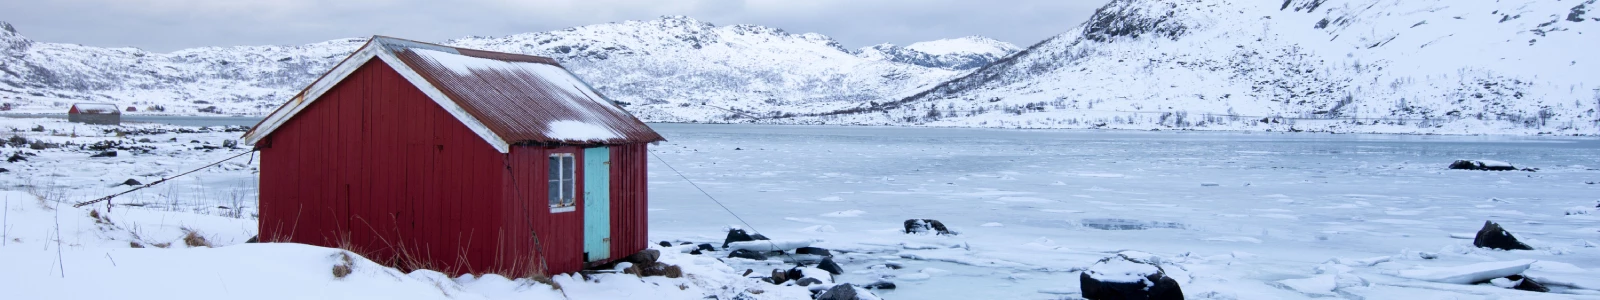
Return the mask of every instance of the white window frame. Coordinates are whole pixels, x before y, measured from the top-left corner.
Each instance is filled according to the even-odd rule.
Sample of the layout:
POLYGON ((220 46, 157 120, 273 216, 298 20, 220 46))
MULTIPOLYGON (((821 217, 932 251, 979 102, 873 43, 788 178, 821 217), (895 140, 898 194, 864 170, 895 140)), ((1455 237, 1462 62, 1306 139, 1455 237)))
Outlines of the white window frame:
POLYGON ((547 179, 546 187, 550 187, 551 183, 555 183, 554 187, 547 192, 547 199, 552 213, 571 212, 576 210, 577 187, 576 183, 577 171, 577 160, 574 153, 551 153, 546 162, 555 161, 547 167, 546 173, 555 173, 553 177, 547 179), (555 172, 550 172, 551 168, 555 168, 555 172), (563 164, 572 164, 569 167, 563 164))

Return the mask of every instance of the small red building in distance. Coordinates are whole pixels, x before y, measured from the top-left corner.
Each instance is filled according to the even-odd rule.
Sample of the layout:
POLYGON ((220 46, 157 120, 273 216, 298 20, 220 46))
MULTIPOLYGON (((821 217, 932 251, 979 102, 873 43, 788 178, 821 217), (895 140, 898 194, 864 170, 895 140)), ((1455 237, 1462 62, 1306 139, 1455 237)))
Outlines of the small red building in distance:
POLYGON ((646 146, 665 139, 550 58, 456 48, 380 36, 374 38, 246 133, 243 139, 261 152, 259 236, 263 242, 290 242, 351 249, 375 261, 404 269, 431 269, 453 275, 494 273, 511 277, 575 272, 585 267, 614 261, 647 248, 646 146))

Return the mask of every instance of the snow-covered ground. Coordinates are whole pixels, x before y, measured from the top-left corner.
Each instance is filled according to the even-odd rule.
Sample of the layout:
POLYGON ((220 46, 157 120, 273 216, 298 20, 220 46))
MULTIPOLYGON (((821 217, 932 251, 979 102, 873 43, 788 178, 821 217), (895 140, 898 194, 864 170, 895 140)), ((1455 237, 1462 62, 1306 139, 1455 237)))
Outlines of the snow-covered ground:
MULTIPOLYGON (((669 141, 652 147, 650 222, 652 240, 721 244, 726 228, 741 227, 781 241, 806 241, 831 250, 845 271, 836 281, 863 284, 888 279, 899 289, 876 292, 886 299, 1075 299, 1080 270, 1125 249, 1150 253, 1191 299, 1292 299, 1330 296, 1373 299, 1600 299, 1600 214, 1593 209, 1600 197, 1600 141, 1592 139, 1483 136, 1349 135, 1293 133, 1161 132, 653 124, 669 141), (1525 268, 1522 273, 1551 287, 1555 293, 1539 294, 1483 285, 1449 283, 1456 279, 1525 268), (1471 237, 1486 220, 1496 221, 1537 250, 1501 251, 1473 248, 1471 237), (1455 159, 1499 160, 1538 172, 1490 172, 1445 169, 1455 159), (901 232, 904 219, 938 219, 959 235, 908 235, 901 232), (672 170, 677 169, 751 224, 743 225, 672 170)), ((0 280, 7 283, 6 298, 164 297, 358 298, 561 298, 542 283, 493 277, 452 279, 428 272, 398 273, 357 257, 351 277, 334 279, 328 269, 341 262, 340 250, 305 246, 240 243, 253 233, 254 203, 232 204, 235 194, 254 200, 253 166, 247 158, 118 199, 106 225, 87 216, 87 210, 65 205, 127 189, 113 184, 132 178, 146 183, 238 153, 224 148, 208 152, 194 148, 238 138, 236 133, 214 129, 197 133, 125 134, 125 146, 148 146, 151 154, 120 152, 116 158, 89 158, 95 152, 71 146, 41 150, 6 147, 0 153, 37 152, 26 161, 0 164, 0 190, 6 190, 5 244, 0 247, 0 280), (196 231, 219 247, 206 250, 182 246, 185 229, 196 231), (98 282, 113 282, 106 288, 84 289, 98 282), (132 242, 152 246, 130 250, 132 242)), ((786 263, 725 258, 726 251, 697 256, 669 251, 664 257, 701 280, 602 275, 589 279, 555 276, 569 299, 731 296, 750 288, 764 289, 759 299, 805 298, 803 287, 777 287, 737 276, 747 268, 762 276, 786 263)), ((120 139, 98 127, 44 120, 0 118, 0 128, 26 139, 81 144, 120 139)), ((147 129, 176 129, 180 127, 146 125, 147 129)))

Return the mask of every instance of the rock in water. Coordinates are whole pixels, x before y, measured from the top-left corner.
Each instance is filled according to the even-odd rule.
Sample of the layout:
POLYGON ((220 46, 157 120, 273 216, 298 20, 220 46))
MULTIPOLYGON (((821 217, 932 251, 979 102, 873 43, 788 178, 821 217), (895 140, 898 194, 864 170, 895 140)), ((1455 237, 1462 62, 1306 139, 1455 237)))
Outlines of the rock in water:
POLYGON ((126 180, 121 184, 125 185, 132 186, 138 186, 144 184, 138 181, 130 178, 126 180))
POLYGON ((1518 169, 1509 163, 1489 160, 1457 160, 1448 167, 1451 169, 1474 170, 1493 171, 1514 171, 1518 169))
POLYGON ((880 289, 878 290, 887 289, 894 289, 897 287, 893 282, 880 280, 876 282, 869 284, 863 286, 863 288, 870 289, 880 289))
POLYGON ((736 250, 730 253, 728 257, 733 258, 735 257, 740 258, 744 258, 754 260, 767 260, 766 256, 760 253, 754 251, 746 250, 740 249, 742 250, 736 250))
POLYGON ((839 275, 843 274, 842 267, 834 262, 831 256, 826 256, 817 266, 817 268, 827 271, 834 275, 839 275))
POLYGON ((1477 234, 1474 240, 1474 246, 1482 248, 1487 248, 1503 250, 1534 250, 1531 247, 1519 241, 1512 235, 1497 224, 1491 221, 1486 221, 1485 225, 1477 234))
POLYGON ((795 254, 805 254, 823 256, 825 257, 832 256, 830 251, 826 249, 814 247, 802 247, 795 249, 795 254))
POLYGON ((942 222, 931 219, 909 219, 904 222, 905 233, 909 234, 913 233, 934 232, 939 235, 953 235, 942 222))
POLYGON ((1550 292, 1549 288, 1531 279, 1521 275, 1514 275, 1506 277, 1507 279, 1518 282, 1513 288, 1519 290, 1539 292, 1550 292))
POLYGON ((820 294, 816 300, 855 300, 859 299, 856 293, 855 288, 852 284, 846 283, 833 286, 833 287, 820 294))
POLYGON ((1177 281, 1167 276, 1161 268, 1154 263, 1131 258, 1122 254, 1101 260, 1079 275, 1083 298, 1094 300, 1153 299, 1185 299, 1177 281))
POLYGON ((730 243, 737 242, 752 241, 756 239, 754 239, 742 229, 731 229, 728 233, 725 239, 725 243, 722 247, 727 249, 730 243))

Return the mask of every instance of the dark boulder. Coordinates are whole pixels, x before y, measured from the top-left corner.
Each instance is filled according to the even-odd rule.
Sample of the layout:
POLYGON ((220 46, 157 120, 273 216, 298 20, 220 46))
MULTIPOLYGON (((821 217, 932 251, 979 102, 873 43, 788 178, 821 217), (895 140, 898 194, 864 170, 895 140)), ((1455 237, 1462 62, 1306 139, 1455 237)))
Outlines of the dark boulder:
POLYGON ((6 173, 11 171, 5 168, 0 168, 0 173, 6 173))
POLYGON ((826 249, 814 247, 802 247, 795 250, 795 254, 805 254, 822 256, 827 257, 832 255, 830 251, 826 249))
POLYGON ((893 282, 881 280, 870 284, 863 285, 862 287, 868 289, 884 290, 885 289, 896 289, 896 285, 893 282))
POLYGON ((1495 171, 1514 171, 1519 170, 1514 166, 1507 163, 1495 161, 1463 160, 1458 160, 1449 165, 1449 169, 1472 170, 1495 171))
POLYGON ((1487 248, 1503 250, 1534 250, 1531 247, 1517 240, 1514 236, 1492 221, 1486 221, 1485 225, 1477 234, 1474 240, 1474 246, 1481 248, 1487 248))
POLYGON ((135 186, 143 185, 144 184, 140 182, 135 179, 130 178, 121 183, 122 185, 135 186))
POLYGON ((259 243, 259 236, 252 236, 252 237, 248 239, 245 243, 259 243))
POLYGON ((1521 275, 1512 275, 1505 278, 1517 282, 1513 289, 1537 292, 1550 292, 1549 288, 1531 279, 1521 275))
POLYGON ((766 256, 758 252, 742 249, 736 250, 730 253, 727 257, 734 258, 742 258, 754 260, 767 260, 766 256))
POLYGON ((807 286, 815 284, 819 284, 824 283, 820 279, 807 277, 796 280, 796 284, 800 286, 807 286))
POLYGON ((767 281, 776 284, 782 284, 790 279, 789 272, 784 271, 775 269, 771 273, 771 275, 767 281))
POLYGON ((115 151, 107 151, 96 154, 89 156, 92 158, 116 157, 117 157, 117 152, 115 151))
POLYGON ((1120 254, 1119 255, 1102 259, 1080 275, 1081 292, 1084 298, 1094 300, 1151 299, 1184 299, 1181 289, 1177 281, 1167 276, 1159 265, 1120 254))
POLYGON ((770 239, 758 233, 759 234, 751 234, 750 236, 752 240, 770 240, 770 239))
POLYGON ((827 271, 832 274, 837 275, 844 274, 841 266, 834 262, 832 256, 825 256, 821 262, 817 266, 817 268, 827 271))
POLYGON ((638 265, 649 265, 657 262, 661 255, 660 251, 655 249, 646 249, 637 253, 628 256, 623 260, 638 265))
POLYGON ((820 294, 815 300, 855 300, 859 299, 854 286, 848 283, 836 285, 820 294))
POLYGON ((702 243, 704 244, 699 244, 696 249, 702 251, 715 251, 715 249, 711 244, 707 243, 702 243))
POLYGON ((942 222, 931 219, 909 219, 904 221, 904 233, 910 234, 915 233, 933 232, 939 235, 953 235, 942 222))
POLYGON ((884 267, 895 270, 902 269, 904 266, 902 264, 894 262, 886 262, 885 264, 884 262, 884 267))
POLYGON ((10 156, 7 160, 7 162, 11 163, 15 163, 21 161, 25 161, 28 159, 19 153, 14 153, 14 154, 10 156))
POLYGON ((670 242, 666 241, 662 241, 658 244, 662 247, 671 247, 672 245, 670 242))
POLYGON ((741 229, 731 229, 728 233, 722 246, 723 248, 727 248, 733 242, 738 242, 751 241, 756 240, 747 233, 741 229))

